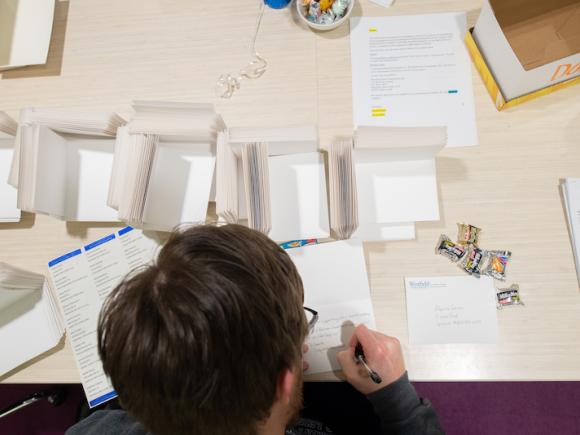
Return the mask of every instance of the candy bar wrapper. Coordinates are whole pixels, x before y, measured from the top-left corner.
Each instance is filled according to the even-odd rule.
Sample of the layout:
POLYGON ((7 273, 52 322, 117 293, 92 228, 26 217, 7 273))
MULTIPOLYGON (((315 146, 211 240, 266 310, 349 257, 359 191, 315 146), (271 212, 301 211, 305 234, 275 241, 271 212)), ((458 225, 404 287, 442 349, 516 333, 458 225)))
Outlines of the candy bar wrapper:
POLYGON ((453 262, 457 262, 464 256, 466 252, 466 248, 453 242, 449 237, 444 234, 442 234, 439 239, 436 246, 436 254, 444 256, 448 258, 453 262))
POLYGON ((352 0, 296 0, 301 2, 302 8, 304 12, 304 16, 311 22, 325 25, 329 25, 343 18, 348 10, 352 0))
POLYGON ((510 251, 488 251, 489 258, 485 267, 483 270, 483 274, 487 275, 499 280, 504 281, 506 278, 506 269, 512 255, 510 251))
POLYGON ((458 243, 462 245, 472 245, 478 246, 481 229, 472 225, 463 223, 458 223, 458 243))
POLYGON ((465 271, 475 277, 480 277, 485 266, 489 255, 487 252, 473 245, 470 245, 466 254, 458 265, 465 271))
POLYGON ((342 18, 345 14, 349 6, 350 2, 349 0, 335 0, 333 4, 332 5, 332 10, 335 15, 337 19, 342 18))
POLYGON ((510 287, 497 290, 497 308, 502 309, 507 306, 525 306, 521 298, 518 284, 512 284, 510 287))
POLYGON ((279 245, 282 249, 286 250, 305 246, 307 245, 318 244, 318 239, 306 239, 302 240, 296 240, 283 243, 279 245))
POLYGON ((319 0, 320 10, 323 12, 325 12, 331 8, 333 4, 334 0, 319 0))

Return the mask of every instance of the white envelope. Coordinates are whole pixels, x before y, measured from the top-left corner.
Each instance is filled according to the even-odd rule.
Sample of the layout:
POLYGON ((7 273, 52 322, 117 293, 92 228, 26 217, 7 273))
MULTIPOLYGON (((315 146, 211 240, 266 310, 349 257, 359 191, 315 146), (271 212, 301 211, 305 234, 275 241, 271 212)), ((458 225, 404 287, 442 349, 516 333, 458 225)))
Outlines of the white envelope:
POLYGON ((409 340, 411 344, 484 343, 496 343, 498 334, 497 311, 495 301, 495 290, 492 278, 488 277, 475 278, 467 276, 414 278, 405 278, 409 340))

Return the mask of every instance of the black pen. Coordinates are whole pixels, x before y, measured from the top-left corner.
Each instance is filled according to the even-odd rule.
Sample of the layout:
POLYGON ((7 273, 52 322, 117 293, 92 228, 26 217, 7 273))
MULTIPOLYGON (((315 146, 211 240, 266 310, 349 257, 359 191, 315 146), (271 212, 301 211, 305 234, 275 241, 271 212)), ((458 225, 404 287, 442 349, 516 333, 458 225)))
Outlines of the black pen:
POLYGON ((355 349, 355 359, 365 367, 370 377, 375 384, 380 384, 382 381, 381 377, 373 370, 369 367, 365 359, 365 358, 362 346, 359 342, 355 349))

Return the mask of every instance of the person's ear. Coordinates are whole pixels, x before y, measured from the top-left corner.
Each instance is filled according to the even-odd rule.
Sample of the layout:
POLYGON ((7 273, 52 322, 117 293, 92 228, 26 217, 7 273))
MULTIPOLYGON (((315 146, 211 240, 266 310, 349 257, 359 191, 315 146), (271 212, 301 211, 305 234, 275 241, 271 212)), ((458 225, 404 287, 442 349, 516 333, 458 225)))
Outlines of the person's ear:
POLYGON ((277 393, 277 397, 282 403, 289 404, 293 395, 293 389, 295 385, 296 380, 296 376, 295 371, 289 368, 285 368, 278 378, 277 393))

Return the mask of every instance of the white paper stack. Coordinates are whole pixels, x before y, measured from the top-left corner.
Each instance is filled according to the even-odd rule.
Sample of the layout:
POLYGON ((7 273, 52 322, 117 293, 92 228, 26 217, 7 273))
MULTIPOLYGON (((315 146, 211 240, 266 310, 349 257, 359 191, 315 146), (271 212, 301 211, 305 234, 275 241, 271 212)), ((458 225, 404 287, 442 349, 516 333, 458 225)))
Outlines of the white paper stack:
POLYGON ((355 327, 360 324, 364 324, 371 328, 375 327, 373 310, 362 242, 358 240, 351 240, 317 244, 287 250, 298 270, 304 284, 304 305, 319 312, 319 319, 314 330, 308 338, 309 351, 304 355, 309 364, 308 375, 340 369, 335 355, 347 346, 355 327))
POLYGON ((21 116, 12 164, 10 182, 18 188, 18 205, 21 210, 45 214, 67 221, 117 221, 116 211, 107 206, 108 183, 113 164, 116 131, 125 121, 115 113, 87 113, 32 109, 23 109, 21 116))
POLYGON ((64 333, 64 325, 56 299, 44 276, 19 269, 4 263, 0 263, 0 355, 0 375, 45 352, 56 346, 64 333))
POLYGON ((329 156, 331 223, 337 237, 345 239, 352 236, 364 240, 402 240, 415 238, 414 222, 438 220, 439 216, 435 156, 446 144, 446 127, 362 127, 357 130, 353 147, 351 140, 340 140, 331 145, 329 156))
POLYGON ((273 240, 280 242, 292 240, 329 237, 330 233, 328 211, 324 157, 318 148, 318 136, 315 126, 262 129, 232 128, 222 133, 218 139, 218 160, 216 182, 216 210, 219 216, 227 222, 244 224, 268 234, 273 240))
POLYGON ((575 260, 579 286, 580 284, 580 178, 566 178, 561 185, 563 195, 569 228, 575 260))
POLYGON ((22 66, 42 64, 46 63, 51 38, 55 5, 55 0, 1 0, 0 5, 0 70, 5 70, 22 66))
POLYGON ((217 133, 225 128, 221 118, 210 104, 201 104, 158 102, 134 102, 135 114, 127 126, 119 129, 116 145, 107 203, 118 211, 119 219, 140 227, 154 230, 169 231, 181 223, 205 223, 214 177, 217 133))
POLYGON ((20 211, 17 207, 17 190, 12 186, 8 184, 8 178, 13 155, 15 138, 17 130, 17 123, 3 112, 0 112, 0 223, 5 222, 19 222, 21 215, 20 211))

